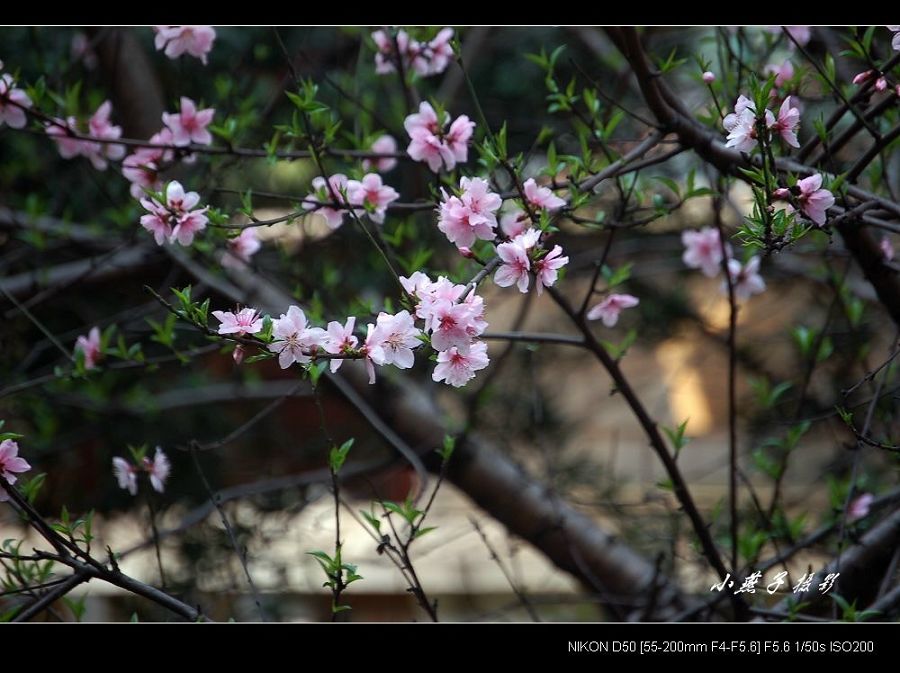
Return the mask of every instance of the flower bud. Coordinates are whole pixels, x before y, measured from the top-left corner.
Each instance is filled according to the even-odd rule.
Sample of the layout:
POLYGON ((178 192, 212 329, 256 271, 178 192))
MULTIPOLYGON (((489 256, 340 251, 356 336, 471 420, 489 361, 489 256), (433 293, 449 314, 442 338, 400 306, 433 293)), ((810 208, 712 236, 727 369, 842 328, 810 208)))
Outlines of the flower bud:
POLYGON ((713 83, 716 79, 716 75, 711 71, 707 71, 702 74, 702 79, 704 83, 709 84, 713 83))

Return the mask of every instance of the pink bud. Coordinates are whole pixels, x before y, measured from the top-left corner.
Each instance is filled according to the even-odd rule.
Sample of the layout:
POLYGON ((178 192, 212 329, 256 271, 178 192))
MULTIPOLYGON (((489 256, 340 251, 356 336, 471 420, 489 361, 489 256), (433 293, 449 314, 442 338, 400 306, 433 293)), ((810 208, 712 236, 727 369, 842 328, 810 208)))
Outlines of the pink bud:
POLYGON ((900 96, 900 84, 898 84, 895 90, 897 95, 900 96))
POLYGON ((716 80, 716 76, 712 71, 707 71, 702 74, 702 79, 707 85, 712 83, 716 80))
POLYGON ((469 247, 462 246, 458 248, 459 252, 462 256, 466 258, 473 259, 475 256, 469 247))
POLYGON ((787 188, 779 188, 774 191, 772 195, 775 199, 783 200, 787 200, 790 195, 790 190, 787 188))
POLYGON ((874 73, 874 70, 868 70, 859 73, 853 77, 852 83, 859 85, 864 83, 869 80, 874 73))
POLYGON ((882 76, 877 79, 874 88, 878 91, 884 91, 887 87, 887 83, 886 78, 882 76))
POLYGON ((245 352, 243 346, 239 343, 233 351, 233 358, 236 365, 240 365, 244 358, 245 352))

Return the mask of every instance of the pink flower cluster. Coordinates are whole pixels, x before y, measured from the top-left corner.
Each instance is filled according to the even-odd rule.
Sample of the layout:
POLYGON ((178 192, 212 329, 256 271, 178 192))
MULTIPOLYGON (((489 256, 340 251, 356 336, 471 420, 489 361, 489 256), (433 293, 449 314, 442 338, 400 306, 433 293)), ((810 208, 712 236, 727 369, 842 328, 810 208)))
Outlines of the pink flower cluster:
POLYGON ((149 212, 140 219, 141 225, 153 234, 158 245, 162 245, 167 241, 171 243, 177 242, 184 246, 191 245, 195 234, 205 229, 208 219, 205 214, 207 207, 194 210, 201 199, 196 192, 185 192, 181 184, 175 180, 167 185, 165 204, 155 198, 141 198, 140 203, 149 212))
MULTIPOLYGON (((375 381, 375 366, 392 365, 400 369, 409 369, 414 363, 413 349, 421 345, 420 330, 415 327, 413 317, 405 310, 393 315, 383 312, 378 315, 376 323, 367 325, 367 335, 362 347, 358 347, 360 342, 353 334, 356 319, 350 316, 343 325, 335 321, 329 322, 327 330, 310 326, 302 309, 292 306, 273 323, 274 342, 268 345, 269 350, 279 354, 279 365, 285 369, 296 363, 307 364, 321 350, 331 355, 365 359, 371 384, 375 381)), ((338 371, 343 361, 343 357, 332 358, 331 372, 338 371)))
POLYGON ((304 210, 313 210, 325 218, 327 226, 333 230, 339 228, 343 223, 343 217, 351 208, 335 207, 336 203, 355 207, 351 209, 358 217, 367 212, 372 221, 379 224, 383 223, 388 205, 399 198, 399 194, 391 187, 383 184, 381 176, 376 173, 368 173, 360 180, 348 180, 344 174, 337 173, 329 177, 327 182, 321 175, 313 179, 311 184, 314 191, 307 196, 303 203, 304 210))
MULTIPOLYGON (((522 293, 528 292, 531 274, 535 277, 538 294, 556 282, 559 269, 568 263, 568 257, 562 256, 562 248, 556 244, 549 252, 540 247, 541 231, 529 227, 528 216, 518 208, 501 216, 501 229, 510 240, 499 244, 496 249, 501 262, 493 281, 502 288, 515 284, 522 293)), ((459 196, 450 196, 442 189, 443 199, 439 207, 438 227, 464 256, 472 257, 470 247, 478 240, 494 241, 496 237, 497 213, 502 205, 502 196, 492 192, 486 179, 462 177, 459 196)), ((548 188, 538 186, 533 178, 523 184, 524 197, 533 209, 557 210, 567 203, 548 188)))
POLYGON ((217 34, 212 26, 154 26, 153 28, 156 33, 155 44, 157 51, 164 50, 165 55, 171 59, 175 59, 186 53, 200 59, 203 64, 207 65, 207 55, 211 50, 217 34))
MULTIPOLYGON (((130 193, 136 199, 141 199, 145 194, 144 190, 159 191, 163 188, 159 175, 166 163, 173 161, 174 155, 173 150, 162 147, 142 147, 125 157, 122 163, 122 174, 131 184, 130 193)), ((169 128, 163 128, 149 139, 148 143, 152 145, 174 145, 174 140, 172 132, 169 128)))
POLYGON ((401 277, 400 281, 407 293, 418 300, 414 314, 425 322, 425 331, 430 333, 432 347, 438 352, 437 365, 432 375, 433 380, 457 387, 463 386, 475 376, 475 372, 485 368, 489 362, 486 344, 477 339, 489 325, 484 319, 484 299, 476 294, 474 288, 463 298, 466 286, 454 283, 441 276, 434 282, 423 272, 415 272, 409 278, 401 277))
POLYGON ((87 336, 82 335, 77 338, 75 348, 75 353, 80 352, 83 354, 85 370, 95 369, 98 362, 102 357, 101 344, 101 337, 99 328, 95 326, 89 332, 87 336))
MULTIPOLYGON (((874 89, 879 92, 885 91, 888 87, 888 80, 884 73, 874 69, 870 69, 859 73, 855 75, 852 81, 854 84, 863 85, 874 77, 877 77, 874 84, 874 89)), ((900 83, 895 86, 895 93, 900 97, 900 83)), ((900 43, 900 32, 895 37, 895 43, 900 43)))
MULTIPOLYGON (((421 271, 407 278, 401 276, 400 281, 410 297, 417 301, 413 314, 406 310, 393 314, 380 312, 374 323, 367 324, 365 340, 360 340, 354 333, 356 318, 351 316, 343 323, 332 321, 323 329, 311 325, 302 309, 293 305, 272 324, 273 341, 266 346, 270 351, 277 354, 280 367, 286 369, 295 363, 308 364, 317 358, 328 357, 331 361, 331 371, 336 373, 346 359, 364 359, 371 384, 376 380, 375 366, 393 365, 399 369, 411 369, 415 360, 414 351, 424 343, 423 331, 430 336, 430 344, 437 353, 437 364, 432 379, 458 387, 463 385, 488 365, 487 347, 478 338, 488 326, 484 318, 484 300, 472 289, 464 296, 466 286, 452 283, 445 276, 433 281, 421 271), (417 319, 422 321, 423 329, 416 326, 417 319)), ((255 309, 244 308, 236 311, 214 311, 213 315, 221 322, 217 334, 242 336, 261 332, 263 320, 255 309)), ((236 351, 235 360, 239 363, 243 356, 243 349, 236 351)))
POLYGON ((147 457, 143 457, 139 466, 121 457, 113 457, 113 471, 118 483, 119 487, 126 490, 133 496, 137 495, 138 485, 138 473, 143 472, 148 474, 153 489, 160 493, 164 491, 165 484, 171 472, 171 463, 160 447, 157 447, 153 461, 147 457))
POLYGON ((398 49, 404 71, 408 72, 412 71, 423 77, 439 74, 445 70, 453 56, 453 51, 450 42, 454 34, 453 28, 444 28, 429 42, 420 42, 411 38, 407 32, 401 29, 396 33, 396 44, 386 30, 377 30, 371 34, 378 50, 375 56, 375 71, 379 74, 388 74, 396 71, 398 49))
POLYGON ((79 131, 77 119, 72 115, 65 120, 56 119, 54 123, 46 125, 46 132, 57 144, 61 156, 67 160, 80 155, 88 158, 97 170, 106 170, 109 160, 118 160, 125 156, 126 150, 123 145, 107 142, 120 138, 122 134, 121 127, 111 124, 110 117, 112 109, 110 101, 104 101, 89 119, 87 135, 102 142, 97 142, 77 138, 72 135, 86 135, 79 131))
POLYGON ((494 283, 502 287, 509 287, 515 283, 520 292, 527 293, 530 280, 530 272, 534 275, 537 294, 541 295, 544 287, 552 287, 558 278, 558 271, 569 262, 568 256, 563 256, 561 247, 557 244, 548 252, 539 246, 541 232, 533 227, 513 237, 510 241, 499 244, 496 249, 501 263, 494 276, 494 283))
POLYGON ((147 143, 157 147, 140 147, 123 159, 122 175, 131 182, 131 193, 134 198, 140 199, 145 195, 145 190, 158 191, 163 187, 158 174, 174 159, 173 147, 186 147, 192 144, 209 145, 213 139, 207 128, 211 122, 215 112, 212 108, 197 110, 196 103, 188 97, 182 97, 180 101, 180 109, 178 113, 163 112, 162 117, 164 127, 149 139, 147 143))
POLYGON ((428 102, 421 102, 418 112, 407 116, 404 122, 404 126, 411 140, 406 152, 413 160, 426 162, 431 170, 436 173, 440 171, 442 166, 448 171, 453 169, 457 163, 466 163, 468 156, 468 144, 471 139, 475 125, 466 115, 459 116, 450 125, 448 130, 444 130, 451 118, 446 112, 442 121, 438 119, 437 113, 428 102))
MULTIPOLYGON (((835 198, 830 191, 822 188, 822 176, 818 173, 798 181, 793 191, 783 188, 776 190, 774 194, 775 198, 787 199, 792 192, 796 195, 796 199, 801 211, 815 223, 820 226, 824 225, 826 221, 826 210, 835 204, 835 198)), ((793 212, 793 206, 787 205, 787 211, 793 212)))
MULTIPOLYGON (((721 271, 723 258, 719 231, 711 226, 698 231, 684 231, 681 238, 685 248, 682 259, 689 268, 699 268, 707 277, 714 277, 721 271)), ((758 272, 760 259, 756 256, 752 257, 743 265, 737 260, 732 258, 732 250, 730 245, 726 243, 725 248, 728 269, 734 289, 735 297, 738 301, 745 301, 755 294, 763 292, 767 287, 758 272)), ((722 284, 723 291, 727 292, 727 281, 722 284)))
MULTIPOLYGON (((0 444, 0 475, 10 484, 14 484, 17 480, 16 473, 23 473, 31 469, 30 464, 22 458, 18 456, 19 448, 17 442, 11 439, 5 439, 0 444)), ((9 501, 9 493, 0 485, 0 502, 9 501)))
MULTIPOLYGON (((750 152, 758 143, 756 121, 757 115, 754 103, 742 94, 736 102, 733 113, 728 114, 723 121, 723 126, 728 133, 726 147, 733 147, 742 152, 750 152)), ((796 134, 800 119, 800 110, 792 106, 792 97, 787 97, 783 102, 776 117, 770 110, 766 109, 764 113, 766 127, 771 133, 780 135, 785 143, 796 148, 800 147, 796 134)))
POLYGON ((439 206, 438 229, 447 236, 448 240, 459 248, 472 246, 476 239, 491 240, 495 238, 494 230, 497 225, 496 213, 502 204, 501 197, 490 190, 490 186, 485 179, 463 177, 460 182, 461 196, 449 196, 442 189, 443 199, 439 206))
MULTIPOLYGON (((0 128, 4 123, 15 129, 23 128, 27 122, 27 117, 23 108, 28 108, 32 107, 32 101, 25 91, 15 88, 15 82, 11 74, 5 73, 0 76, 0 128)), ((0 70, 3 66, 2 60, 0 61, 0 70)))

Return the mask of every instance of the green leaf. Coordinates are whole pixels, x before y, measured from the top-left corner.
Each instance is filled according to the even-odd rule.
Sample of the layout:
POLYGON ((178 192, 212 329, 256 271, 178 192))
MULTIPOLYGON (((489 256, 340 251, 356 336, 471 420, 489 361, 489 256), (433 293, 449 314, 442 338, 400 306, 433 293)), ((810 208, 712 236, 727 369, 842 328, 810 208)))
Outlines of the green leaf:
POLYGON ((339 447, 333 447, 329 454, 329 464, 332 471, 336 474, 340 471, 354 442, 354 438, 350 438, 339 447))

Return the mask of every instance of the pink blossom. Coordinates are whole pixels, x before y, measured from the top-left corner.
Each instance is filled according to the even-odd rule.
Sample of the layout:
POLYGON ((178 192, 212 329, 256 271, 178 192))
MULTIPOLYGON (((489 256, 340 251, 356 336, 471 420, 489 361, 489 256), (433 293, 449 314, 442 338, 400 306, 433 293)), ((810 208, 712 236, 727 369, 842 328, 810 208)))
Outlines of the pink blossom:
MULTIPOLYGON (((737 301, 745 301, 755 294, 762 293, 766 288, 765 282, 758 272, 760 262, 759 257, 754 256, 743 265, 736 259, 728 259, 728 268, 734 290, 734 296, 737 301)), ((727 283, 723 281, 722 290, 727 293, 727 283)))
POLYGON ((438 353, 437 359, 438 363, 432 375, 432 379, 436 382, 443 381, 447 384, 456 387, 462 387, 475 376, 475 372, 486 368, 490 362, 487 353, 487 345, 483 342, 475 342, 465 351, 461 351, 457 348, 452 348, 438 353))
POLYGON ((558 277, 558 270, 569 263, 569 256, 561 256, 563 251, 559 245, 555 245, 546 255, 532 262, 532 266, 535 275, 537 292, 540 297, 544 287, 550 287, 555 284, 558 277))
POLYGON ((469 307, 471 311, 466 329, 470 339, 479 336, 487 329, 488 325, 484 318, 485 307, 483 298, 476 294, 474 287, 462 302, 469 307))
POLYGON ((800 147, 796 134, 796 131, 799 124, 800 116, 799 110, 790 106, 790 98, 786 98, 783 102, 779 110, 778 116, 776 121, 769 125, 770 130, 779 134, 786 143, 791 146, 796 148, 800 147))
POLYGON ((430 323, 435 305, 444 300, 451 302, 456 302, 465 290, 465 286, 451 283, 446 277, 440 276, 437 281, 432 282, 423 274, 416 272, 408 279, 400 279, 406 289, 413 287, 411 293, 420 300, 416 307, 416 316, 424 320, 426 324, 430 323))
POLYGON ((396 53, 398 47, 405 71, 412 67, 412 61, 421 49, 419 43, 411 39, 407 33, 401 29, 396 33, 396 49, 393 39, 384 30, 377 30, 371 34, 378 50, 375 56, 376 74, 388 74, 396 71, 396 53))
POLYGON ((194 240, 194 235, 198 232, 204 230, 209 221, 205 215, 206 207, 199 210, 192 210, 200 201, 200 195, 195 192, 185 192, 180 182, 173 180, 166 189, 166 203, 170 211, 175 217, 175 223, 172 229, 171 241, 177 240, 181 245, 190 245, 194 240))
POLYGON ((451 171, 457 164, 467 161, 468 153, 468 144, 471 138, 475 124, 463 115, 454 120, 446 134, 443 133, 443 128, 449 120, 449 115, 445 113, 443 121, 438 119, 437 114, 429 103, 421 102, 418 113, 408 115, 403 124, 411 140, 406 152, 414 161, 425 161, 433 172, 438 172, 442 165, 451 171))
POLYGON ((164 490, 164 485, 169 476, 171 469, 171 465, 169 460, 160 447, 157 447, 153 461, 144 456, 144 468, 149 474, 152 487, 161 494, 164 490))
POLYGON ((734 107, 734 111, 725 116, 722 123, 726 131, 732 131, 739 122, 740 121, 740 117, 747 109, 755 113, 755 107, 752 101, 743 95, 740 95, 737 100, 734 107))
POLYGON ((308 327, 306 316, 298 306, 291 306, 286 314, 282 314, 279 319, 273 321, 273 334, 275 341, 267 346, 270 351, 279 353, 279 364, 282 369, 286 369, 293 363, 310 363, 310 356, 318 347, 324 343, 326 334, 321 328, 314 328, 308 327))
POLYGON ((612 327, 617 323, 620 312, 624 309, 633 307, 639 304, 638 298, 628 294, 611 294, 602 301, 593 307, 587 312, 586 317, 589 320, 593 320, 602 319, 604 325, 608 327, 612 327))
POLYGON ((221 323, 218 330, 218 334, 222 335, 233 334, 240 336, 247 334, 254 334, 260 332, 263 327, 263 320, 255 309, 248 307, 236 312, 214 311, 212 313, 221 323))
POLYGON ((527 229, 529 225, 528 216, 525 212, 517 208, 504 213, 500 219, 500 227, 504 234, 510 238, 513 238, 522 233, 527 229))
POLYGON ((455 304, 447 300, 439 300, 431 307, 430 320, 426 327, 432 331, 431 344, 435 350, 444 351, 452 347, 467 349, 472 336, 478 330, 474 320, 475 316, 471 305, 464 303, 455 304))
MULTIPOLYGON (((384 157, 375 159, 364 159, 362 162, 363 169, 367 171, 372 169, 383 173, 392 170, 397 164, 397 159, 390 157, 384 157)), ((397 152, 397 142, 392 136, 385 134, 376 139, 372 144, 370 149, 373 153, 386 154, 397 152)))
POLYGON ((74 116, 70 116, 65 120, 54 118, 54 123, 48 124, 45 128, 46 134, 52 138, 56 143, 61 156, 65 159, 71 159, 81 154, 83 141, 77 138, 72 137, 69 132, 76 134, 78 133, 78 124, 77 120, 74 116))
POLYGON ((885 260, 890 261, 894 259, 895 255, 895 251, 891 242, 889 238, 885 236, 880 239, 879 246, 885 260))
POLYGON ((863 71, 855 75, 852 80, 853 84, 861 85, 867 82, 873 76, 876 74, 876 70, 869 70, 863 71))
POLYGON ((413 349, 422 344, 419 338, 420 330, 415 327, 413 318, 408 311, 404 310, 394 315, 381 312, 378 317, 375 328, 367 335, 366 345, 371 350, 381 350, 381 361, 376 364, 392 364, 400 369, 406 369, 412 367, 414 363, 413 349))
POLYGON ((177 146, 187 146, 193 143, 200 145, 210 145, 213 139, 207 128, 211 122, 216 111, 212 108, 208 108, 198 111, 193 100, 186 97, 181 97, 179 114, 163 112, 162 121, 172 132, 173 144, 177 146))
MULTIPOLYGON (((22 458, 18 456, 19 448, 17 442, 11 439, 7 439, 0 442, 0 474, 10 485, 16 483, 17 479, 16 473, 23 473, 31 469, 30 464, 22 458)), ((0 486, 0 502, 9 500, 9 496, 6 490, 0 486)))
POLYGON ((528 293, 530 262, 526 250, 516 242, 509 242, 497 245, 497 254, 503 262, 494 275, 494 283, 502 287, 509 287, 515 283, 521 293, 528 293))
MULTIPOLYGON (((457 163, 466 163, 468 156, 468 146, 474 131, 475 123, 470 120, 466 115, 461 115, 453 121, 445 137, 446 144, 454 156, 457 163)), ((452 168, 448 166, 448 171, 452 168)))
POLYGON ((142 206, 149 212, 140 218, 140 224, 148 231, 153 234, 155 241, 158 245, 162 245, 171 238, 172 230, 172 221, 173 217, 165 206, 159 203, 154 199, 146 199, 141 199, 142 206))
MULTIPOLYGON (((73 138, 71 134, 79 134, 77 118, 71 116, 64 122, 58 119, 46 127, 46 133, 52 137, 57 144, 62 157, 67 159, 82 155, 89 159, 97 170, 105 170, 108 165, 108 159, 117 160, 125 156, 126 148, 118 143, 99 142, 78 138, 73 138)), ((112 109, 110 101, 104 101, 88 121, 88 135, 99 140, 107 141, 121 138, 122 128, 111 124, 110 117, 112 109)))
POLYGON ((227 241, 227 249, 223 254, 221 259, 223 266, 234 269, 244 269, 249 262, 251 257, 258 252, 261 246, 255 227, 245 227, 237 237, 232 238, 227 241))
POLYGON ((137 493, 138 488, 137 477, 137 470, 133 464, 126 460, 120 457, 114 457, 112 461, 113 463, 113 472, 118 482, 119 487, 128 491, 134 497, 137 493))
POLYGON ((343 218, 346 208, 335 208, 329 205, 318 205, 324 203, 347 203, 344 194, 348 186, 347 176, 339 173, 329 177, 327 184, 323 176, 318 176, 313 179, 311 185, 315 191, 307 196, 302 208, 314 211, 325 218, 326 224, 330 229, 335 230, 343 224, 343 218))
POLYGON ((822 176, 818 173, 798 181, 797 185, 800 190, 798 198, 802 212, 818 225, 824 225, 826 218, 826 210, 836 203, 831 191, 821 188, 822 176))
POLYGON ((733 147, 742 152, 749 152, 757 145, 756 114, 752 104, 738 112, 738 106, 735 107, 735 113, 727 115, 723 121, 723 124, 729 132, 726 142, 726 147, 733 147))
POLYGON ((141 199, 141 203, 151 214, 141 217, 141 224, 155 235, 157 243, 161 245, 161 237, 167 228, 171 227, 169 238, 170 243, 177 240, 180 244, 186 246, 191 244, 196 233, 204 229, 208 220, 204 213, 208 209, 192 210, 198 205, 200 198, 197 192, 185 192, 181 184, 177 181, 171 181, 168 185, 166 191, 166 205, 158 204, 155 200, 141 199))
MULTIPOLYGON (((111 102, 107 100, 99 106, 88 122, 89 132, 91 137, 103 140, 112 140, 120 138, 122 134, 121 127, 112 125, 109 118, 112 110, 111 102)), ((105 170, 107 163, 106 159, 118 160, 125 156, 126 149, 123 145, 108 143, 87 143, 83 152, 91 161, 97 170, 105 170)))
POLYGON ((716 81, 716 76, 713 72, 709 71, 705 71, 701 77, 703 82, 707 84, 711 84, 716 81))
POLYGON ((375 70, 377 74, 386 74, 394 72, 396 68, 397 51, 399 51, 404 70, 413 71, 422 77, 438 74, 444 71, 453 55, 450 43, 454 32, 451 28, 443 28, 437 36, 426 44, 413 39, 403 30, 399 30, 396 35, 396 47, 393 40, 383 29, 371 33, 377 49, 375 56, 375 70))
POLYGON ((187 246, 191 245, 196 234, 206 228, 208 219, 204 213, 206 208, 200 210, 183 213, 178 219, 177 225, 173 227, 171 239, 176 240, 183 246, 187 246))
POLYGON ((371 323, 367 324, 367 337, 361 350, 365 357, 365 363, 369 379, 369 385, 374 384, 376 379, 375 366, 376 364, 380 366, 384 365, 385 355, 384 350, 382 346, 381 333, 376 331, 376 326, 371 323))
POLYGON ((32 101, 25 91, 14 87, 15 82, 12 76, 7 73, 0 76, 0 128, 4 123, 13 128, 24 128, 27 122, 27 117, 22 107, 28 108, 32 107, 32 101))
POLYGON ((566 201, 553 193, 552 190, 546 187, 538 187, 533 177, 524 182, 523 189, 526 198, 533 207, 545 209, 551 211, 561 208, 566 205, 566 201))
POLYGON ((410 133, 411 141, 407 149, 407 153, 414 161, 425 162, 431 171, 438 173, 443 165, 448 170, 452 170, 456 164, 455 154, 443 140, 425 129, 417 128, 410 133))
POLYGON ((399 279, 401 284, 409 295, 417 297, 427 289, 433 283, 427 275, 420 271, 415 271, 409 278, 401 276, 399 279))
POLYGON ((449 120, 449 114, 445 113, 443 122, 439 120, 437 114, 431 104, 426 101, 422 101, 419 106, 419 112, 408 115, 404 121, 404 127, 411 136, 414 130, 419 129, 423 129, 435 135, 439 133, 443 127, 449 120))
MULTIPOLYGON (((699 268, 708 277, 715 277, 721 269, 722 255, 722 249, 718 230, 711 227, 706 227, 698 231, 691 230, 682 232, 682 242, 685 247, 682 259, 686 266, 693 268, 699 268)), ((726 254, 731 255, 730 246, 726 246, 726 254)))
POLYGON ((900 26, 886 26, 890 31, 894 32, 892 39, 892 49, 895 50, 900 51, 900 26))
MULTIPOLYGON (((782 28, 785 28, 790 36, 801 46, 805 46, 809 41, 811 37, 811 30, 810 26, 770 26, 768 29, 769 32, 777 35, 782 33, 782 28)), ((794 42, 788 38, 788 46, 792 49, 795 47, 794 42)))
POLYGON ((470 247, 476 239, 491 240, 495 238, 494 230, 497 225, 496 212, 503 203, 499 195, 490 191, 490 186, 485 179, 463 177, 460 182, 462 193, 460 197, 448 197, 444 191, 444 199, 440 205, 438 228, 447 236, 448 240, 460 247, 470 247))
POLYGON ((428 75, 440 74, 445 70, 453 56, 453 49, 450 43, 454 34, 453 28, 443 28, 428 44, 428 49, 430 53, 430 65, 428 71, 428 75))
MULTIPOLYGON (((142 147, 126 157, 122 163, 122 175, 132 183, 130 191, 134 198, 139 199, 145 194, 144 189, 158 191, 162 189, 159 172, 165 163, 171 161, 173 157, 172 150, 156 147, 142 147)), ((171 130, 164 128, 149 138, 148 143, 152 145, 173 145, 173 138, 171 130)))
POLYGON ((98 327, 94 327, 89 331, 88 336, 79 336, 76 341, 75 352, 83 352, 85 370, 89 370, 96 367, 98 361, 102 358, 101 345, 101 335, 98 327))
POLYGON ((852 500, 848 507, 847 512, 848 520, 851 521, 857 520, 865 517, 869 514, 871 506, 875 498, 873 494, 869 493, 863 493, 852 500))
POLYGON ((875 90, 880 92, 887 90, 887 81, 884 76, 880 76, 876 81, 874 86, 875 90))
POLYGON ((385 214, 389 204, 399 198, 399 194, 391 186, 383 185, 381 176, 376 173, 370 173, 365 175, 361 181, 351 180, 347 181, 347 196, 350 204, 370 207, 369 218, 374 222, 380 224, 384 222, 385 214))
MULTIPOLYGON (((323 347, 326 352, 335 355, 344 354, 357 348, 358 340, 353 334, 355 323, 355 317, 347 317, 346 323, 343 326, 336 321, 329 322, 327 326, 327 334, 323 343, 323 347)), ((330 368, 332 373, 337 372, 344 360, 339 358, 331 359, 330 368)))
POLYGON ((165 55, 171 59, 175 59, 186 53, 200 59, 203 64, 207 65, 207 55, 211 51, 216 35, 214 28, 210 26, 153 26, 156 32, 155 45, 157 50, 165 50, 165 55))
POLYGON ((766 65, 764 72, 766 75, 775 74, 775 87, 781 87, 788 81, 793 78, 795 73, 794 68, 790 60, 785 60, 781 65, 771 64, 766 65))
POLYGON ((790 189, 782 187, 775 190, 772 193, 773 198, 777 200, 788 200, 791 194, 790 189))

